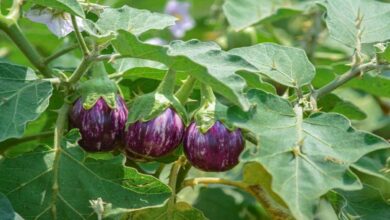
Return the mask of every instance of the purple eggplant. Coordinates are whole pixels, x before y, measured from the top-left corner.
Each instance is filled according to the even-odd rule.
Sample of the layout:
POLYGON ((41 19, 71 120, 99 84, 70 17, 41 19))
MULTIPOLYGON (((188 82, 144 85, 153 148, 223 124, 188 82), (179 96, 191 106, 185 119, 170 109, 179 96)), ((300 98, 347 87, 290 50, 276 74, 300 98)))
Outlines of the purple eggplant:
POLYGON ((183 142, 184 150, 186 157, 194 167, 206 171, 219 172, 229 170, 239 163, 239 154, 243 151, 245 143, 242 136, 240 129, 233 131, 229 131, 220 121, 216 121, 212 127, 204 134, 199 130, 195 122, 192 122, 186 131, 183 142))
POLYGON ((167 108, 163 113, 151 120, 144 122, 138 121, 130 125, 129 126, 125 133, 124 138, 126 150, 138 156, 149 158, 156 158, 164 156, 175 150, 181 142, 185 131, 185 126, 182 120, 176 112, 172 108, 167 108))
POLYGON ((104 151, 108 151, 112 150, 119 144, 123 134, 128 115, 128 111, 124 100, 118 95, 116 97, 116 108, 113 109, 109 107, 103 98, 98 99, 91 109, 84 109, 82 100, 81 98, 76 101, 70 113, 70 124, 72 128, 79 128, 81 135, 81 139, 78 144, 87 151, 93 152, 104 151))

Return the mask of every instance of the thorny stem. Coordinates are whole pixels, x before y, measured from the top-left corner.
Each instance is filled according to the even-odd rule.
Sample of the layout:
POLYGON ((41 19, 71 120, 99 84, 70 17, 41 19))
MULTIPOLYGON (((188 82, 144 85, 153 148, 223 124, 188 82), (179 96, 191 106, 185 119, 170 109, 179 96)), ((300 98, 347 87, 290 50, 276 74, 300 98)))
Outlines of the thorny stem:
POLYGON ((192 187, 199 184, 206 184, 204 185, 213 184, 219 184, 231 186, 236 187, 249 193, 255 197, 257 201, 261 203, 262 205, 268 212, 272 217, 272 219, 282 220, 288 219, 292 219, 292 218, 288 211, 284 208, 279 205, 275 204, 272 201, 266 193, 260 186, 256 185, 251 185, 241 182, 233 181, 220 178, 206 177, 199 177, 201 178, 196 178, 185 180, 182 185, 182 189, 183 188, 190 186, 192 187))
POLYGON ((73 44, 75 45, 72 45, 61 50, 55 53, 44 59, 44 64, 48 64, 52 61, 58 58, 79 47, 78 44, 73 44))
POLYGON ((179 101, 183 104, 185 104, 189 97, 190 96, 195 84, 196 80, 196 78, 190 75, 185 79, 185 80, 183 84, 175 94, 175 95, 179 101))
POLYGON ((335 78, 333 81, 322 87, 317 90, 313 91, 312 95, 315 100, 329 93, 348 82, 350 80, 357 76, 362 72, 373 70, 377 68, 388 69, 390 69, 390 65, 377 65, 377 64, 373 62, 368 62, 370 63, 363 64, 355 68, 350 69, 350 70, 343 74, 335 78))
POLYGON ((71 17, 72 23, 76 37, 82 51, 84 56, 86 57, 89 56, 90 53, 88 48, 81 33, 77 24, 77 22, 75 16, 72 15, 71 17))
POLYGON ((156 91, 163 94, 172 94, 174 93, 175 83, 176 74, 175 70, 171 69, 169 69, 165 75, 165 76, 158 87, 156 91))
POLYGON ((52 215, 52 219, 56 220, 57 216, 56 203, 59 190, 58 179, 58 168, 60 160, 61 152, 61 146, 60 146, 63 135, 64 130, 66 126, 67 119, 67 115, 70 107, 67 103, 64 103, 60 110, 59 110, 57 119, 54 132, 54 149, 55 153, 53 165, 53 177, 52 194, 51 211, 52 215))

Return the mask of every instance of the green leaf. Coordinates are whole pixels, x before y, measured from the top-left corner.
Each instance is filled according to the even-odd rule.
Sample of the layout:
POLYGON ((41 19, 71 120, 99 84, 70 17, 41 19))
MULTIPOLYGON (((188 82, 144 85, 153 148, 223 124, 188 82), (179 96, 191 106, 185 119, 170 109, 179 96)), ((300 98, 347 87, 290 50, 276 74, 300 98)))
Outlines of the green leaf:
POLYGON ((238 48, 229 51, 229 53, 240 56, 256 67, 258 72, 263 74, 281 84, 291 87, 299 88, 310 83, 313 79, 315 75, 315 69, 308 59, 305 53, 302 49, 288 47, 270 43, 264 43, 248 47, 238 48))
POLYGON ((135 169, 124 166, 124 156, 120 155, 108 160, 96 160, 88 156, 76 143, 80 136, 77 130, 73 130, 62 140, 61 147, 57 153, 52 149, 39 149, 16 158, 4 158, 0 160, 0 192, 4 193, 14 205, 14 209, 25 217, 39 219, 50 219, 54 213, 58 219, 85 219, 94 214, 89 201, 101 198, 112 209, 126 211, 162 204, 170 195, 170 188, 151 176, 140 174, 135 169))
POLYGON ((73 15, 79 16, 85 18, 85 14, 83 9, 77 0, 31 0, 30 2, 46 7, 49 7, 55 9, 61 10, 69 13, 73 15))
POLYGON ((137 36, 141 34, 150 30, 161 30, 167 27, 175 24, 176 18, 172 16, 164 14, 151 12, 147 10, 137 9, 129 7, 126 5, 122 7, 114 9, 112 8, 106 8, 101 14, 99 19, 95 23, 89 22, 86 23, 86 31, 93 36, 102 39, 112 39, 115 35, 118 30, 126 31, 133 34, 137 36))
POLYGON ((0 122, 0 141, 13 137, 18 137, 22 136, 27 123, 38 118, 41 113, 48 107, 50 97, 52 93, 52 87, 50 82, 39 80, 35 74, 31 69, 24 67, 11 64, 10 63, 0 62, 0 122))
POLYGON ((348 101, 345 101, 336 95, 334 94, 327 94, 318 101, 318 106, 321 111, 328 112, 332 112, 339 113, 349 118, 350 119, 358 120, 362 120, 366 118, 367 116, 365 113, 352 103, 348 101))
POLYGON ((332 206, 327 200, 323 199, 321 199, 316 211, 315 218, 313 219, 318 220, 326 220, 335 219, 339 219, 335 211, 332 206))
POLYGON ((129 32, 137 36, 149 30, 161 30, 169 26, 174 25, 177 18, 169 15, 158 13, 151 12, 147 10, 137 9, 129 7, 126 5, 117 9, 108 8, 101 14, 99 19, 96 23, 101 29, 107 32, 111 31, 124 30, 129 32))
MULTIPOLYGON (((248 193, 232 188, 217 186, 219 187, 201 187, 197 197, 193 204, 194 207, 202 211, 206 217, 212 220, 218 220, 220 219, 227 220, 269 219, 265 213, 262 209, 260 204, 255 200, 253 196, 248 193)), ((190 193, 195 193, 192 189, 190 193)))
POLYGON ((243 174, 243 182, 253 186, 259 185, 260 186, 265 190, 270 197, 270 201, 271 199, 275 202, 284 207, 287 207, 285 203, 272 189, 271 184, 272 180, 272 176, 268 173, 260 163, 256 162, 249 162, 244 165, 243 174))
POLYGON ((387 97, 390 98, 390 78, 388 77, 383 76, 375 74, 365 73, 362 78, 357 78, 352 80, 345 85, 347 86, 364 91, 371 94, 383 97, 387 97))
POLYGON ((329 0, 322 3, 327 8, 326 21, 331 37, 352 48, 359 48, 361 44, 369 43, 382 42, 390 39, 390 27, 387 22, 390 18, 390 4, 377 1, 367 0, 329 0), (361 20, 360 26, 358 20, 361 20))
POLYGON ((205 220, 207 219, 203 214, 201 211, 192 207, 188 204, 184 202, 177 202, 172 210, 168 210, 168 205, 162 206, 164 207, 151 208, 145 209, 131 213, 131 219, 134 220, 145 220, 149 219, 170 220, 205 220), (168 213, 171 212, 170 214, 168 213))
POLYGON ((0 213, 1 219, 6 220, 23 220, 23 219, 20 215, 15 212, 11 204, 7 198, 4 194, 0 193, 0 213))
POLYGON ((374 135, 353 129, 348 120, 339 114, 323 113, 316 113, 305 119, 301 120, 297 115, 298 109, 293 109, 289 102, 279 97, 260 91, 252 90, 247 93, 249 99, 256 107, 246 114, 236 107, 231 108, 228 113, 230 119, 236 126, 250 131, 258 136, 260 150, 247 156, 247 160, 261 163, 267 172, 272 175, 272 190, 284 200, 296 219, 313 219, 313 210, 319 201, 320 196, 332 189, 356 190, 361 188, 361 184, 355 174, 350 171, 350 165, 366 154, 375 150, 389 148, 390 144, 384 140, 374 135))
POLYGON ((297 9, 294 9, 291 0, 275 0, 271 1, 267 0, 243 0, 239 1, 235 0, 226 0, 223 6, 223 11, 229 22, 232 27, 237 30, 240 30, 257 23, 276 14, 282 10, 285 14, 290 15, 295 15, 301 11, 297 9))
POLYGON ((120 30, 117 39, 113 41, 114 48, 121 54, 130 57, 153 60, 164 64, 169 68, 171 68, 179 72, 185 72, 192 75, 199 81, 211 86, 213 90, 226 98, 233 103, 239 105, 246 110, 250 108, 243 91, 246 85, 245 80, 234 72, 241 70, 250 70, 255 71, 254 67, 240 57, 228 53, 222 50, 216 43, 210 42, 203 42, 196 40, 191 40, 186 42, 180 41, 173 41, 167 46, 150 45, 139 41, 136 36, 120 30))
MULTIPOLYGON (((388 220, 390 217, 390 202, 385 200, 385 199, 379 190, 369 185, 364 184, 363 189, 358 191, 344 192, 339 192, 344 200, 344 202, 340 204, 341 208, 341 213, 343 213, 338 215, 353 217, 364 220, 388 220)), ((390 199, 387 195, 386 199, 390 199)))

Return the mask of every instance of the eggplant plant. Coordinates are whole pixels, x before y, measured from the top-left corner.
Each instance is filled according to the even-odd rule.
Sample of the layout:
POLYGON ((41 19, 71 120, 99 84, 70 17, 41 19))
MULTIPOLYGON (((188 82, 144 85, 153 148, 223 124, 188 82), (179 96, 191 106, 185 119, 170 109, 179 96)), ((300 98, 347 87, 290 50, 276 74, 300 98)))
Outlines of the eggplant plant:
POLYGON ((279 0, 225 0, 221 1, 155 0, 130 1, 114 0, 87 1, 83 0, 6 0, 0 2, 0 220, 29 219, 64 219, 205 220, 288 219, 309 220, 358 219, 367 220, 390 219, 390 78, 390 13, 390 2, 386 0, 279 0))

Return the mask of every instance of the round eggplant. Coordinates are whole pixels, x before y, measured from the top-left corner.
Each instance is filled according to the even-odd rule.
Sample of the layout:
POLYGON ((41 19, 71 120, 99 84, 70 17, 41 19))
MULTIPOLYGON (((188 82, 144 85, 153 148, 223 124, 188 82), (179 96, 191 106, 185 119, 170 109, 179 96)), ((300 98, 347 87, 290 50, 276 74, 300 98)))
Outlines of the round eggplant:
POLYGON ((125 133, 124 138, 126 150, 138 156, 149 158, 156 158, 164 156, 175 150, 181 143, 185 130, 185 125, 177 113, 172 108, 167 108, 162 114, 146 122, 138 121, 130 125, 129 126, 125 133))
POLYGON ((83 103, 81 98, 76 101, 70 113, 70 126, 73 128, 79 128, 81 135, 81 139, 78 144, 87 151, 93 152, 108 151, 112 150, 119 144, 123 134, 128 115, 128 111, 124 100, 118 95, 116 97, 116 108, 110 108, 103 98, 98 99, 96 103, 88 110, 83 107, 83 103))
POLYGON ((220 121, 216 121, 212 127, 205 133, 202 133, 197 126, 195 122, 192 122, 186 131, 183 142, 184 150, 186 157, 193 166, 199 169, 206 171, 219 172, 229 170, 239 163, 239 154, 243 151, 245 143, 242 136, 240 129, 236 129, 235 131, 229 131, 220 121))

